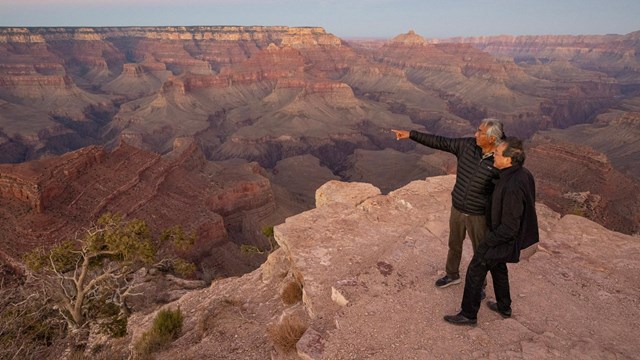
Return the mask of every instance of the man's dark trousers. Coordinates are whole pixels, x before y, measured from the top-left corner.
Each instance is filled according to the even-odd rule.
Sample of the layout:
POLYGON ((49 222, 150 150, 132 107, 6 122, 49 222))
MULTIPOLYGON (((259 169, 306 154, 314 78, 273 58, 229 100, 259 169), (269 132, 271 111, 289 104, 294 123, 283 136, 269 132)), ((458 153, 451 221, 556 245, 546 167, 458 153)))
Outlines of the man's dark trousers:
POLYGON ((511 310, 511 302, 508 275, 508 271, 506 263, 502 262, 487 261, 478 256, 474 255, 468 267, 465 280, 465 286, 461 309, 462 314, 469 319, 477 319, 477 314, 481 304, 481 291, 488 271, 491 273, 492 277, 496 300, 499 310, 504 311, 511 310))
POLYGON ((446 265, 446 272, 449 277, 453 279, 460 279, 459 271, 463 248, 463 242, 467 233, 472 243, 472 248, 474 253, 481 241, 485 238, 487 232, 486 215, 469 215, 462 213, 452 206, 449 221, 449 229, 450 229, 448 246, 449 246, 446 265))

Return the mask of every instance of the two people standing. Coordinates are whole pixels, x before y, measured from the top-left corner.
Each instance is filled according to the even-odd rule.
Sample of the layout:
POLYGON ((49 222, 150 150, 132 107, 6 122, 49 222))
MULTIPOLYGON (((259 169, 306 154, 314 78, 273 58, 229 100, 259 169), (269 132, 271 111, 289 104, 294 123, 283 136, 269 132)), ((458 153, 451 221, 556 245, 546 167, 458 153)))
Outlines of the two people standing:
POLYGON ((475 324, 478 310, 485 293, 486 273, 491 271, 497 302, 488 302, 489 308, 505 316, 511 316, 508 276, 506 262, 517 262, 520 250, 538 241, 537 219, 535 213, 535 186, 532 175, 522 166, 525 157, 521 142, 515 138, 505 138, 502 124, 497 119, 486 119, 481 122, 473 138, 450 138, 413 131, 393 130, 398 140, 409 138, 426 146, 454 154, 457 158, 457 172, 456 181, 452 194, 452 205, 450 219, 449 249, 447 259, 445 276, 437 280, 435 286, 442 288, 461 283, 459 268, 462 252, 462 245, 466 233, 470 237, 474 253, 465 281, 465 290, 461 312, 452 316, 445 316, 446 321, 456 324, 475 324), (494 193, 494 185, 500 190, 494 193), (510 256, 504 256, 507 251, 510 256))
POLYGON ((511 302, 507 263, 518 263, 520 256, 520 251, 538 242, 539 234, 535 202, 535 183, 532 174, 524 167, 525 153, 521 141, 516 138, 506 138, 498 147, 494 155, 494 166, 500 170, 500 175, 491 198, 488 215, 489 231, 486 237, 477 248, 467 270, 463 297, 460 313, 445 316, 444 320, 452 324, 465 325, 473 325, 477 323, 477 315, 481 302, 481 288, 487 272, 491 272, 496 300, 487 302, 488 308, 506 318, 512 315, 511 302))

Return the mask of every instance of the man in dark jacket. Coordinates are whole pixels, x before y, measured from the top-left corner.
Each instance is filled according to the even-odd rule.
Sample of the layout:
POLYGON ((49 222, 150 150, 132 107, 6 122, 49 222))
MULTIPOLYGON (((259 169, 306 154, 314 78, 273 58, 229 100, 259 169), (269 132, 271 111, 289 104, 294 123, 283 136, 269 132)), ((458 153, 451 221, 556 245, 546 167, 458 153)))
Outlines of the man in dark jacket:
POLYGON ((454 154, 457 158, 457 172, 456 181, 452 194, 452 204, 449 225, 449 248, 446 265, 446 275, 436 281, 435 285, 441 289, 461 282, 459 270, 465 236, 467 232, 472 242, 472 247, 475 252, 480 240, 484 238, 487 230, 487 224, 485 215, 489 198, 493 191, 493 180, 498 177, 498 171, 493 165, 493 154, 500 140, 504 136, 502 123, 495 119, 486 119, 481 122, 473 138, 450 138, 413 131, 393 130, 398 140, 409 138, 426 146, 454 154))
POLYGON ((494 155, 494 166, 500 169, 500 176, 491 199, 491 209, 487 216, 490 227, 489 232, 484 240, 480 242, 467 270, 461 310, 458 314, 444 316, 445 321, 455 324, 474 325, 477 321, 477 314, 480 308, 482 284, 488 272, 492 275, 496 301, 488 301, 486 306, 506 318, 512 315, 507 263, 518 263, 521 250, 539 242, 539 236, 537 218, 535 207, 535 182, 530 172, 523 167, 525 155, 521 141, 516 138, 507 138, 499 146, 494 155))

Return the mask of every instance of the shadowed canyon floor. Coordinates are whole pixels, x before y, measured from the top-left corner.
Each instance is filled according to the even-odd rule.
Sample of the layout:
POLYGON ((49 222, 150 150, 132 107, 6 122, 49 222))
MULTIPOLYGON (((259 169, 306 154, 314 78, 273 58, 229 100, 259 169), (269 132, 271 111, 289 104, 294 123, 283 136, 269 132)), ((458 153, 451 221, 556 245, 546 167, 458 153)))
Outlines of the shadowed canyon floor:
MULTIPOLYGON (((240 277, 213 282, 210 288, 190 292, 162 308, 180 307, 185 317, 182 336, 167 350, 158 354, 158 359, 198 359, 204 356, 217 359, 473 359, 478 358, 567 359, 633 359, 640 349, 634 335, 640 330, 640 244, 638 238, 610 231, 584 218, 570 215, 562 217, 538 203, 541 237, 540 248, 526 260, 509 266, 514 316, 507 320, 482 306, 477 327, 457 327, 445 323, 441 316, 458 311, 463 285, 438 290, 432 283, 441 274, 447 249, 448 217, 453 176, 441 176, 413 182, 386 195, 370 184, 329 182, 316 192, 317 208, 292 217, 274 229, 280 246, 258 270, 240 277), (293 353, 284 353, 274 349, 267 335, 269 325, 278 323, 285 316, 297 316, 309 326, 293 353), (303 288, 302 302, 286 306, 281 299, 281 290, 290 282, 298 282, 303 288)), ((155 313, 135 315, 129 320, 128 339, 133 344, 150 325, 155 313)), ((463 257, 465 266, 471 256, 468 242, 463 257)), ((490 280, 488 294, 493 295, 490 280)))

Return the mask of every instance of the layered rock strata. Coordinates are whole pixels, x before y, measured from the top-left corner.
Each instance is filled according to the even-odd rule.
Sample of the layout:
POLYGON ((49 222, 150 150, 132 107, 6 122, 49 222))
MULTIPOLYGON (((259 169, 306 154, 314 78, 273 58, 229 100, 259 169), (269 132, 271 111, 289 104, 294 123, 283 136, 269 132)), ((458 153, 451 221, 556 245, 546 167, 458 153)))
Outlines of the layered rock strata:
POLYGON ((563 213, 582 215, 611 229, 629 234, 634 234, 640 232, 640 187, 635 179, 614 169, 606 155, 588 146, 556 140, 538 135, 532 139, 531 146, 527 153, 527 165, 538 180, 538 200, 547 204, 556 211, 563 213))
POLYGON ((494 36, 446 39, 446 42, 467 43, 494 55, 508 56, 520 62, 536 63, 563 60, 569 61, 585 69, 603 72, 618 79, 624 84, 633 85, 634 90, 638 88, 638 82, 640 78, 640 66, 635 55, 640 47, 640 32, 636 31, 625 35, 584 35, 578 36, 556 35, 524 36, 494 36))
POLYGON ((37 161, 16 165, 0 164, 0 195, 9 199, 15 199, 28 203, 37 213, 42 213, 52 200, 62 193, 66 184, 73 182, 80 176, 86 173, 89 168, 103 161, 105 154, 104 149, 94 146, 66 154, 54 162, 48 161, 37 161))
POLYGON ((175 142, 173 151, 163 156, 138 149, 124 143, 110 153, 98 147, 87 148, 58 157, 15 165, 0 165, 0 189, 3 221, 0 230, 3 239, 20 239, 12 242, 2 242, 0 250, 8 257, 16 259, 36 246, 49 246, 61 240, 71 238, 80 230, 87 227, 101 215, 108 212, 121 214, 126 218, 139 218, 144 220, 157 232, 177 224, 188 232, 195 231, 197 235, 196 245, 189 255, 197 263, 205 262, 211 266, 216 266, 220 275, 238 274, 250 270, 248 258, 243 258, 237 247, 230 242, 230 233, 244 234, 246 239, 233 235, 233 241, 264 246, 266 240, 260 232, 263 221, 275 206, 270 184, 259 165, 246 163, 218 164, 208 162, 193 140, 181 139, 175 142))
POLYGON ((15 43, 40 43, 50 41, 64 41, 68 40, 85 41, 96 41, 119 38, 140 38, 164 40, 197 40, 236 41, 267 41, 282 39, 290 44, 327 45, 341 44, 335 37, 326 33, 323 28, 316 27, 258 26, 180 26, 170 27, 81 27, 69 28, 61 27, 3 28, 0 34, 0 43, 10 42, 15 43), (324 37, 316 37, 319 35, 327 35, 324 37))

